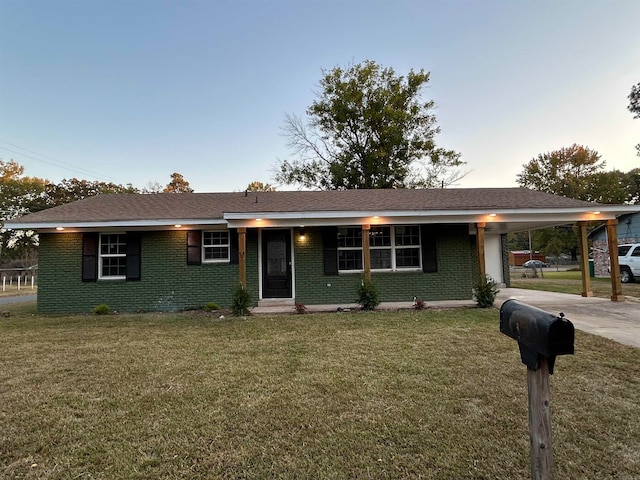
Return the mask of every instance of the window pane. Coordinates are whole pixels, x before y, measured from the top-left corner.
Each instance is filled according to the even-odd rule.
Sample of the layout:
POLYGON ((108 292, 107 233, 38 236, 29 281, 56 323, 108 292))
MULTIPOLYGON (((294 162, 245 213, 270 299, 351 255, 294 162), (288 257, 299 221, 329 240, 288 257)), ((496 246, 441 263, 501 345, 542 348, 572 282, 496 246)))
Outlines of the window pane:
POLYGON ((203 237, 203 246, 229 245, 228 232, 226 231, 222 231, 220 232, 204 232, 203 237))
POLYGON ((126 239, 124 234, 105 234, 101 236, 101 255, 109 255, 126 254, 126 239))
POLYGON ((419 226, 399 226, 395 228, 395 244, 399 246, 419 246, 419 226))
POLYGON ((381 246, 391 246, 391 228, 389 227, 372 226, 370 230, 370 244, 372 247, 381 246))
POLYGON ((618 256, 625 256, 631 247, 632 246, 628 245, 626 246, 619 246, 618 249, 618 256))
POLYGON ((228 247, 224 246, 225 247, 204 247, 204 260, 228 260, 228 247))
POLYGON ((117 276, 126 276, 126 257, 104 257, 102 260, 102 277, 117 276))
POLYGON ((347 247, 362 247, 362 232, 361 228, 357 227, 344 227, 338 229, 338 248, 347 247))
POLYGON ((416 268, 420 267, 420 248, 403 248, 396 250, 396 268, 416 268))
POLYGON ((382 269, 391 269, 391 249, 373 249, 370 251, 371 257, 371 270, 382 269))
POLYGON ((362 270, 362 250, 342 250, 338 252, 338 262, 339 270, 362 270))

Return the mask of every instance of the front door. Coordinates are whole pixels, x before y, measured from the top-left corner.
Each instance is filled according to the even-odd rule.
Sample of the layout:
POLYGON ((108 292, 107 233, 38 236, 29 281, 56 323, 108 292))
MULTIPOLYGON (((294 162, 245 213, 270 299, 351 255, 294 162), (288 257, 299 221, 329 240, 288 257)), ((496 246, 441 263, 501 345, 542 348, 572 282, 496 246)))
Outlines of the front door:
POLYGON ((262 298, 292 298, 292 273, 291 250, 291 230, 262 230, 262 298))

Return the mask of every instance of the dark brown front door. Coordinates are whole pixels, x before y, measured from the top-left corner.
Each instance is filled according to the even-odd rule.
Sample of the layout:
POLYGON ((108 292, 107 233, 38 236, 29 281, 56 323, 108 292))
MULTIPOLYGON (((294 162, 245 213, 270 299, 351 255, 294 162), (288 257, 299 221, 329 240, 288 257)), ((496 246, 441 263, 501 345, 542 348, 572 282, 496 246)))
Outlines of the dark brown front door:
POLYGON ((291 241, 291 230, 262 230, 262 278, 263 298, 291 298, 292 294, 292 290, 291 241))

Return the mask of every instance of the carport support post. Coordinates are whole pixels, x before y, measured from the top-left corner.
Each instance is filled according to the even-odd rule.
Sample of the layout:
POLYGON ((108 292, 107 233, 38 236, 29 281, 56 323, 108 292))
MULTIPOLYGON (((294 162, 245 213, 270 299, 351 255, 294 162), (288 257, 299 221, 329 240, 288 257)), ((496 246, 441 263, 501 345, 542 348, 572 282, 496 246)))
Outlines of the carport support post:
POLYGON ((589 266, 587 234, 586 235, 587 228, 587 222, 581 221, 577 223, 579 236, 578 234, 579 243, 582 284, 582 291, 581 295, 584 297, 589 297, 593 296, 591 285, 589 266))
POLYGON ((238 235, 238 261, 239 277, 239 281, 243 288, 246 288, 246 227, 242 227, 237 229, 238 235))
POLYGON ((547 358, 540 354, 538 368, 534 370, 527 368, 529 407, 530 456, 531 466, 531 480, 549 480, 553 478, 551 422, 549 376, 549 364, 547 358))
POLYGON ((363 262, 364 278, 367 283, 371 282, 371 269, 370 246, 370 224, 362 224, 362 236, 363 258, 363 262))
POLYGON ((624 297, 622 294, 622 289, 619 263, 618 256, 618 248, 617 229, 618 219, 612 219, 607 221, 606 225, 610 263, 610 269, 612 290, 611 301, 624 301, 624 297))
POLYGON ((477 232, 476 239, 477 254, 478 260, 478 268, 479 276, 481 280, 485 279, 486 275, 485 250, 485 231, 486 223, 482 222, 476 224, 476 228, 477 232))

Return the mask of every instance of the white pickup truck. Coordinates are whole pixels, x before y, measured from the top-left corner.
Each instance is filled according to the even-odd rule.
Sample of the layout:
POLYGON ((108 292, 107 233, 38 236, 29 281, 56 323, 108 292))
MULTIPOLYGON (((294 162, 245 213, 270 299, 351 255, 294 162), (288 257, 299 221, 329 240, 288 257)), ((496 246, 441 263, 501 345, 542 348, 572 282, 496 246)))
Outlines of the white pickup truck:
POLYGON ((619 245, 618 250, 618 259, 620 267, 621 279, 621 283, 626 283, 633 282, 635 278, 640 279, 640 243, 635 243, 633 244, 627 244, 619 245))

